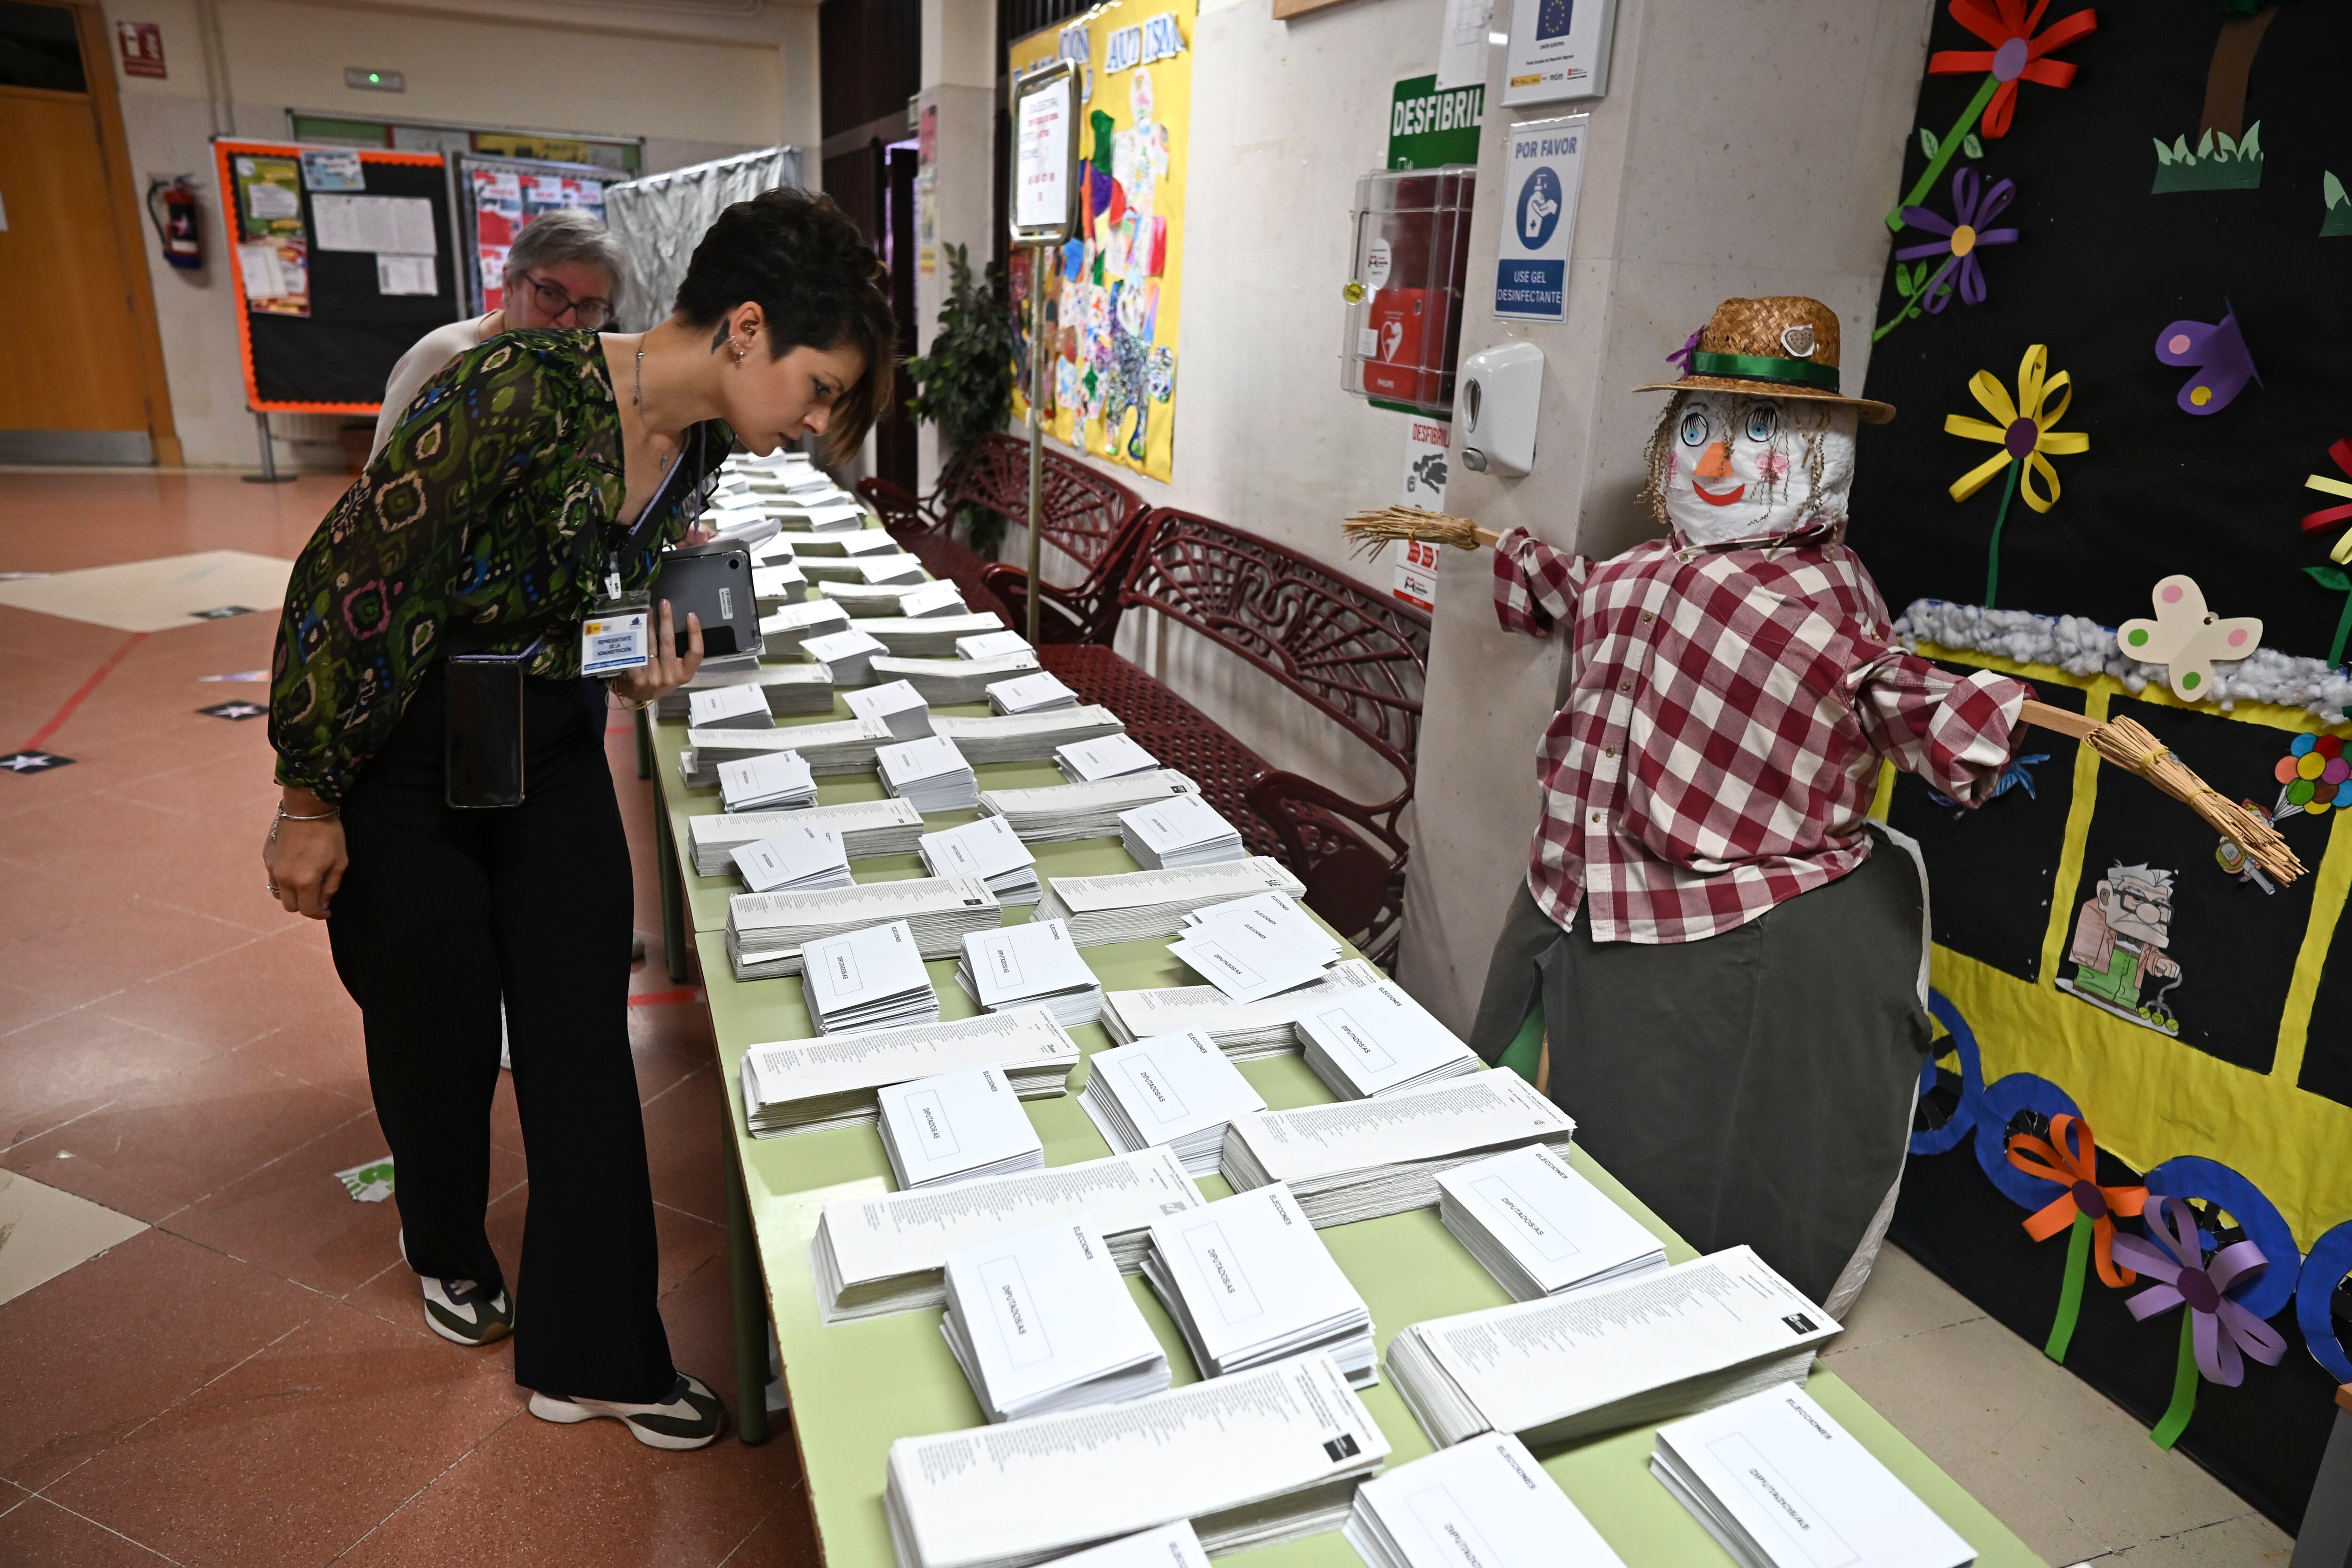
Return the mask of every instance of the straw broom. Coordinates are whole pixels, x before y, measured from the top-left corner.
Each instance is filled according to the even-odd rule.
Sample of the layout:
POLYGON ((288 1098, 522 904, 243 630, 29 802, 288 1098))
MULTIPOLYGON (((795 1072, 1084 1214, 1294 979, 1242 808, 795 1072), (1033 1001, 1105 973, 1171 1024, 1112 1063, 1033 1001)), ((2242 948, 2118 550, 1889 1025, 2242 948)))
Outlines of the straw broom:
MULTIPOLYGON (((2020 715, 2024 721, 2070 736, 2093 747, 2104 760, 2137 773, 2192 809, 2223 837, 2238 844, 2255 866, 2284 884, 2305 874, 2306 868, 2265 820, 2215 791, 2137 721, 2120 717, 2103 723, 2036 701, 2026 701, 2020 715)), ((1463 550, 1494 546, 1501 536, 1465 519, 1407 506, 1393 506, 1350 514, 1343 527, 1356 557, 1377 556, 1390 542, 1423 540, 1463 550)))

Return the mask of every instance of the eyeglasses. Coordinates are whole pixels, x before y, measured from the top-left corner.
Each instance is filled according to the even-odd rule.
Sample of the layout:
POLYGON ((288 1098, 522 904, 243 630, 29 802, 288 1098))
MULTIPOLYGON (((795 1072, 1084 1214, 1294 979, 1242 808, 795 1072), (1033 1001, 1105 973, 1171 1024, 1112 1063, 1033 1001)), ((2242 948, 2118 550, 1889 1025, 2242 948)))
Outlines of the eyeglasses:
POLYGON ((612 321, 612 302, 598 296, 574 300, 561 285, 530 273, 522 276, 530 288, 539 309, 552 321, 559 321, 569 312, 576 328, 590 331, 599 330, 612 321))

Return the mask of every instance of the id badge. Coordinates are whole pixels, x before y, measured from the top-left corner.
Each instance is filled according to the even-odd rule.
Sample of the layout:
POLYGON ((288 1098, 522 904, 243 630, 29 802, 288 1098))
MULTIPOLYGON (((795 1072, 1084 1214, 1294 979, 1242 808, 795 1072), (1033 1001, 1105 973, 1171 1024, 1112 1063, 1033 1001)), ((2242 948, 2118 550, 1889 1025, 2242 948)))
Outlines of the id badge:
POLYGON ((600 602, 582 626, 582 675, 593 679, 620 674, 647 665, 650 642, 651 606, 648 595, 642 593, 600 602))

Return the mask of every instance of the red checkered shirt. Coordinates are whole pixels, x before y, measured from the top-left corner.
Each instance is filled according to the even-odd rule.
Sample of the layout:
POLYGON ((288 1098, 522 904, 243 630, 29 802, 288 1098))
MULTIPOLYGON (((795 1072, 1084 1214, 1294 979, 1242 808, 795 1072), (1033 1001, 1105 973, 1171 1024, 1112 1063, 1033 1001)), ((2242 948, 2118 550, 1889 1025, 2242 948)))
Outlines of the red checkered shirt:
POLYGON ((1843 542, 1842 524, 1759 546, 1693 548, 1650 541, 1604 563, 1563 553, 1515 529, 1495 549, 1494 600, 1501 626, 1541 637, 1566 620, 1573 637, 1573 686, 1538 751, 1544 811, 1534 836, 1528 884, 1538 905, 1565 930, 1585 906, 1594 940, 1659 943, 1696 941, 1733 929, 1860 866, 1871 850, 1864 825, 1885 756, 1969 805, 1985 799, 2009 760, 2025 685, 1986 670, 1960 679, 1910 654, 1893 637, 1890 616, 1873 578, 1843 542))

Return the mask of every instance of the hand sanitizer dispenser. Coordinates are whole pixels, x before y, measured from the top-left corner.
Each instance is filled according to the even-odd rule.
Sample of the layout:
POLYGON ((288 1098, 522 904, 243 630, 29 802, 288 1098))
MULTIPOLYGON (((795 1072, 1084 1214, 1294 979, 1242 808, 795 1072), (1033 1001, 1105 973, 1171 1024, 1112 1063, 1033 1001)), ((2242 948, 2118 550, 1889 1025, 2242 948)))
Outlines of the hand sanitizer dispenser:
POLYGON ((1462 462, 1472 471, 1517 477, 1532 470, 1544 357, 1534 342, 1513 342, 1489 348, 1473 355, 1462 365, 1456 411, 1462 462))

